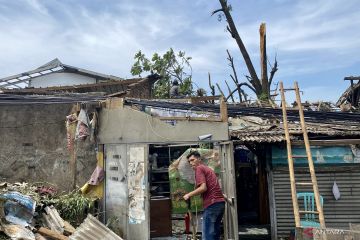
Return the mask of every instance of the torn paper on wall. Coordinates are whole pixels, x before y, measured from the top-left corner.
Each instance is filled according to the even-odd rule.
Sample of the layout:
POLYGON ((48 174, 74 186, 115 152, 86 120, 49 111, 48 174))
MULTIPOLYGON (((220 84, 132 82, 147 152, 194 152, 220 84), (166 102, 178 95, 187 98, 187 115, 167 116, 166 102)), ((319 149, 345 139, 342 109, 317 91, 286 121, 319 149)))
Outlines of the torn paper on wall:
POLYGON ((129 203, 129 224, 141 224, 145 219, 145 164, 144 162, 145 156, 143 147, 131 147, 129 153, 128 176, 129 203))

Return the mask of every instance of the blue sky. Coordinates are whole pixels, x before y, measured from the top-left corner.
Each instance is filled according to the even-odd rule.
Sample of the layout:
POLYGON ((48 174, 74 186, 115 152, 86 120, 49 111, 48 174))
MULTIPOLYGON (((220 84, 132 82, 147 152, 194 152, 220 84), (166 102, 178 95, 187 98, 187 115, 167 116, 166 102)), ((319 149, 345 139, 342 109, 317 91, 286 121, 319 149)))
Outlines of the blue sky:
MULTIPOLYGON (((125 78, 131 78, 130 70, 134 55, 139 49, 149 56, 155 52, 163 53, 171 47, 175 50, 182 50, 192 57, 193 79, 201 87, 208 89, 208 72, 211 72, 212 80, 223 86, 224 80, 232 82, 229 76, 231 72, 226 59, 226 48, 230 51, 235 59, 239 76, 244 82, 247 70, 235 42, 225 30, 226 24, 218 21, 216 16, 211 17, 211 12, 220 6, 218 0, 74 0, 12 0, 0 0, 0 78, 34 69, 58 56, 63 63, 125 78)), ((325 100, 336 101, 349 84, 342 79, 346 76, 360 75, 360 5, 358 0, 228 0, 233 8, 233 17, 254 64, 258 70, 259 64, 259 40, 258 29, 261 22, 267 22, 267 39, 268 57, 272 63, 276 54, 280 68, 273 81, 283 80, 286 87, 292 86, 295 80, 299 82, 300 88, 305 92, 301 99, 310 101, 325 100)))

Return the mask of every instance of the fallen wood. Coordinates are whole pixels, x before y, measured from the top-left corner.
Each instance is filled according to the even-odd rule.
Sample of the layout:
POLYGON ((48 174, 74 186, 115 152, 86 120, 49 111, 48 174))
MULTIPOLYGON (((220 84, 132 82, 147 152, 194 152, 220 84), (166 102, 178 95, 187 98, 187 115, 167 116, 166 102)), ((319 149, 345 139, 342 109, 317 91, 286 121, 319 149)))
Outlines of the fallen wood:
POLYGON ((36 233, 35 236, 35 240, 47 240, 45 237, 38 233, 36 233))
POLYGON ((64 222, 64 235, 68 236, 73 234, 76 230, 69 222, 65 221, 64 222))
POLYGON ((55 240, 66 240, 70 239, 68 237, 51 230, 43 227, 41 227, 36 231, 40 234, 48 238, 55 240))
POLYGON ((1 229, 5 234, 6 235, 12 239, 17 240, 21 239, 22 240, 35 240, 35 236, 32 232, 32 231, 24 227, 24 226, 12 224, 2 224, 1 227, 0 225, 1 229))

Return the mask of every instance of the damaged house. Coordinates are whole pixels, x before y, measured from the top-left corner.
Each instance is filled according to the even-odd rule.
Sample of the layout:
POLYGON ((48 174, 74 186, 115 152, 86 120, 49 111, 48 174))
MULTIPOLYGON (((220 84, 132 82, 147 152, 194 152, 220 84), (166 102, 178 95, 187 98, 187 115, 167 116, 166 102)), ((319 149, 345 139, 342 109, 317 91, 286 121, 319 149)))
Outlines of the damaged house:
POLYGON ((66 179, 73 179, 72 174, 73 170, 69 168, 69 151, 67 147, 67 136, 64 117, 75 111, 74 104, 92 105, 95 101, 95 105, 110 96, 126 96, 138 98, 150 98, 153 84, 159 77, 154 75, 148 77, 125 80, 120 78, 66 65, 56 59, 32 71, 0 79, 0 133, 1 137, 0 158, 1 165, 0 178, 12 182, 18 181, 35 182, 48 182, 56 184, 60 190, 71 190, 73 186, 82 184, 87 181, 96 165, 95 142, 78 142, 78 147, 76 152, 77 166, 77 179, 75 183, 63 181, 66 179))
MULTIPOLYGON (((104 181, 98 184, 102 190, 103 196, 101 220, 109 224, 114 232, 125 239, 144 239, 175 236, 201 232, 201 204, 193 200, 190 205, 180 200, 184 190, 190 187, 191 180, 186 171, 186 161, 181 161, 184 154, 191 149, 200 149, 217 170, 224 192, 229 200, 224 219, 224 229, 225 239, 244 239, 253 237, 277 239, 289 237, 294 227, 294 218, 290 190, 290 182, 281 109, 274 107, 252 107, 226 104, 222 101, 213 104, 181 101, 150 100, 152 87, 158 76, 126 80, 69 66, 55 60, 35 70, 0 80, 2 94, 0 94, 1 124, 0 130, 1 138, 0 160, 2 165, 0 176, 10 182, 23 181, 36 182, 41 181, 55 183, 61 190, 70 190, 87 182, 97 165, 105 171, 104 181), (95 139, 76 143, 76 151, 69 153, 65 117, 72 113, 78 114, 82 110, 86 111, 92 119, 95 112, 98 120, 97 135, 95 139), (58 74, 65 76, 79 75, 79 81, 65 82, 55 86, 49 78, 58 74), (188 227, 185 218, 186 214, 199 215, 188 227), (27 84, 25 89, 20 84, 27 84)), ((305 116, 320 193, 323 198, 326 227, 331 228, 349 229, 349 223, 359 224, 360 184, 359 151, 360 137, 359 113, 324 112, 307 110, 305 116)), ((299 180, 305 181, 310 178, 306 167, 305 150, 297 110, 288 110, 288 116, 295 161, 295 172, 299 180)), ((309 192, 306 187, 297 191, 309 192)), ((92 192, 90 187, 83 192, 92 192)))

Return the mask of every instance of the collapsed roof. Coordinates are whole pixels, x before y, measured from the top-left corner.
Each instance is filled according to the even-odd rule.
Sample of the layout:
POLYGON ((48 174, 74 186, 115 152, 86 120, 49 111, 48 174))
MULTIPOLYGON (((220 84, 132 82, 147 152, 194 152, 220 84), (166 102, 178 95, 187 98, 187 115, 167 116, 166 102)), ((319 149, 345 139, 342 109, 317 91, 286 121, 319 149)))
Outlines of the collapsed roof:
POLYGON ((31 79, 38 77, 47 75, 53 73, 67 72, 80 74, 81 75, 92 77, 101 81, 120 81, 124 79, 112 75, 108 75, 88 70, 76 67, 62 63, 57 57, 51 61, 33 70, 32 70, 0 79, 0 88, 6 88, 10 87, 17 88, 23 88, 18 84, 24 83, 28 84, 31 79))
POLYGON ((124 79, 112 75, 108 75, 64 64, 57 58, 36 69, 1 79, 0 80, 0 93, 7 94, 32 95, 51 95, 61 93, 82 93, 97 92, 110 97, 124 97, 151 98, 151 92, 152 86, 161 76, 154 74, 144 78, 124 79), (59 73, 61 72, 74 73, 95 78, 98 83, 92 83, 76 85, 60 86, 55 86, 39 88, 23 88, 17 84, 29 83, 30 80, 35 78, 53 73, 59 73))
MULTIPOLYGON (((228 105, 229 127, 230 135, 233 140, 238 140, 242 142, 265 143, 272 143, 285 141, 284 131, 282 121, 282 110, 279 108, 255 107, 248 107, 232 105, 228 105)), ((310 138, 358 138, 360 135, 360 114, 356 113, 335 112, 313 111, 305 111, 304 114, 308 132, 310 138)), ((219 113, 220 110, 218 105, 208 104, 196 104, 172 102, 127 99, 125 104, 150 107, 160 109, 170 109, 176 113, 176 109, 184 111, 186 110, 185 114, 189 115, 191 111, 204 112, 219 113)), ((293 109, 287 111, 290 133, 293 139, 302 139, 302 134, 299 117, 298 110, 293 109)))

